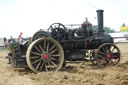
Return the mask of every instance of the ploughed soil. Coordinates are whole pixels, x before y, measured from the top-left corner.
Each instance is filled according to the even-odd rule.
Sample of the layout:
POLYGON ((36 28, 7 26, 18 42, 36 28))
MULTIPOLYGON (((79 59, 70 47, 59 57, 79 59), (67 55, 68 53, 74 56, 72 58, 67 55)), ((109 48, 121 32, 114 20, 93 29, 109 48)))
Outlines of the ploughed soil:
POLYGON ((7 57, 7 51, 0 51, 0 85, 128 85, 128 43, 126 43, 120 44, 122 43, 116 45, 120 48, 121 54, 121 58, 120 65, 118 66, 101 68, 94 66, 89 62, 75 63, 68 63, 66 67, 62 69, 58 72, 44 72, 36 74, 35 74, 29 70, 27 70, 23 68, 15 68, 11 67, 8 63, 8 59, 5 58, 6 55, 7 57))

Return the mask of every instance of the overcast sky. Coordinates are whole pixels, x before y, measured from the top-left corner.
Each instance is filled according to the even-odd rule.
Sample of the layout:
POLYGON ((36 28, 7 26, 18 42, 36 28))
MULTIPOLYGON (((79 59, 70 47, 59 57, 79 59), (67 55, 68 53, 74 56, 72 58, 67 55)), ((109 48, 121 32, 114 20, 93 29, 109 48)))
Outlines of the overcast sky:
POLYGON ((23 37, 31 37, 33 34, 34 33, 40 29, 47 29, 52 23, 59 22, 63 24, 79 24, 83 22, 86 16, 89 20, 93 25, 95 25, 97 24, 97 19, 94 18, 97 16, 96 11, 98 9, 103 9, 104 11, 104 26, 110 27, 115 30, 118 31, 123 23, 125 23, 128 27, 128 10, 127 12, 128 6, 128 0, 0 0, 0 37, 5 37, 9 38, 10 36, 17 37, 18 37, 19 33, 22 32, 23 32, 23 37))

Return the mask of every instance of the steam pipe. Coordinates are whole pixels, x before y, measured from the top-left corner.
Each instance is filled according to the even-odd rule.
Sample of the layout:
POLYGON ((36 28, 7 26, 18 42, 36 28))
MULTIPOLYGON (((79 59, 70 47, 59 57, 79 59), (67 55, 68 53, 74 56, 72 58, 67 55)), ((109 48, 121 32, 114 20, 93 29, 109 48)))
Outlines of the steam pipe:
POLYGON ((98 33, 100 36, 104 35, 103 24, 103 14, 104 10, 97 10, 96 13, 97 11, 98 24, 98 33))

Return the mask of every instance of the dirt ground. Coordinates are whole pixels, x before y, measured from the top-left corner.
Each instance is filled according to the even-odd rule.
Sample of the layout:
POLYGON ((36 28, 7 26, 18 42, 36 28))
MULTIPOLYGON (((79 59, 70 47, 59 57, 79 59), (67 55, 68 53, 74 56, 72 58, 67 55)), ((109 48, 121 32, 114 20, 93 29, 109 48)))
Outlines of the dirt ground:
POLYGON ((0 85, 128 85, 128 43, 120 44, 122 43, 116 45, 120 48, 121 54, 121 58, 120 65, 115 67, 97 68, 93 67, 91 63, 89 62, 82 63, 78 63, 68 64, 66 68, 65 69, 61 69, 61 71, 57 72, 44 72, 36 74, 35 74, 30 71, 26 70, 22 68, 15 68, 11 67, 8 63, 8 60, 4 58, 7 54, 7 51, 0 51, 0 85))

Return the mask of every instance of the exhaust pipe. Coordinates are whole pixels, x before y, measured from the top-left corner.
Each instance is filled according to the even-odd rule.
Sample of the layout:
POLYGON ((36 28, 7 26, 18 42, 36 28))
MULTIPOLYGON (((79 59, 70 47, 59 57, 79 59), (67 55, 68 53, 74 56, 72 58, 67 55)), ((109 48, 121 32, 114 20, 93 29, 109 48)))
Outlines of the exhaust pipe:
POLYGON ((104 35, 103 24, 103 14, 104 10, 97 10, 96 13, 97 11, 98 24, 98 33, 100 36, 104 35))

